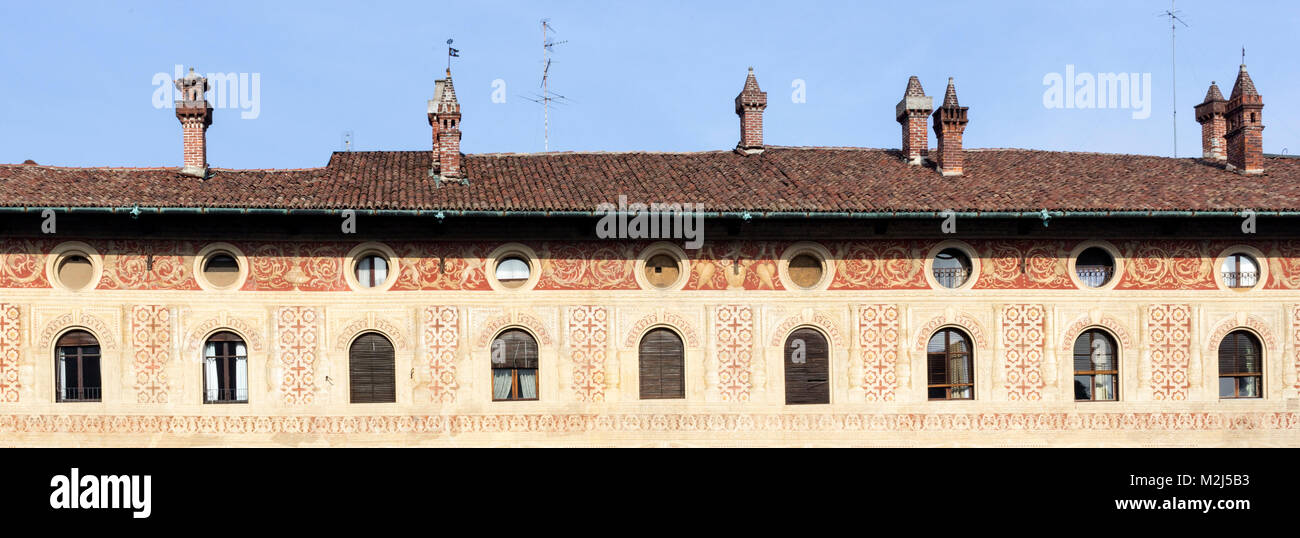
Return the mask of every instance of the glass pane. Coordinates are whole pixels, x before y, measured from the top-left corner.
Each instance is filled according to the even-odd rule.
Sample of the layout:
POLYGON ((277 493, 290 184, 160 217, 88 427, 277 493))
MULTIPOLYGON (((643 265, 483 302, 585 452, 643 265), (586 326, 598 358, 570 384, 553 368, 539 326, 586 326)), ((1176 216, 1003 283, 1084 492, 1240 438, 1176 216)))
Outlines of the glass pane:
POLYGON ((972 387, 955 387, 951 389, 951 399, 970 399, 972 392, 972 387))
POLYGON ((1251 376, 1237 378, 1239 382, 1239 397, 1247 397, 1254 398, 1260 396, 1259 385, 1259 378, 1251 376))
POLYGON ((1115 375, 1096 375, 1094 387, 1095 385, 1094 400, 1115 400, 1115 395, 1114 385, 1115 383, 1115 375))
POLYGON ((498 400, 511 398, 511 392, 513 376, 512 377, 513 370, 509 369, 493 369, 493 398, 498 400))
POLYGON ((1075 400, 1091 400, 1091 390, 1092 386, 1090 376, 1075 376, 1074 382, 1075 396, 1075 400))
POLYGON ((93 399, 99 399, 99 390, 101 386, 100 367, 98 358, 83 358, 82 363, 82 371, 83 388, 86 391, 83 397, 93 399))
POLYGON ((530 275, 530 269, 527 263, 518 258, 507 258, 497 265, 495 276, 499 281, 514 280, 527 280, 530 275))
POLYGON ((928 398, 933 399, 946 399, 946 390, 943 388, 928 388, 928 398))
POLYGON ((537 379, 536 370, 530 370, 520 369, 518 373, 520 392, 520 398, 529 399, 537 398, 537 379))
POLYGON ((1221 377, 1219 380, 1219 394, 1221 398, 1230 398, 1235 397, 1234 386, 1235 388, 1235 379, 1231 377, 1221 377))

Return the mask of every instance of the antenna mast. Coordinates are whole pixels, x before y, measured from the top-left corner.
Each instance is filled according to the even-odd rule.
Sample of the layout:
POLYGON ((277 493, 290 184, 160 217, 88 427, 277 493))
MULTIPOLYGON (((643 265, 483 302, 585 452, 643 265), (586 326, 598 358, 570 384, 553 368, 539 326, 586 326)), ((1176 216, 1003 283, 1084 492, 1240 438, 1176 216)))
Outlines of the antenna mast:
POLYGON ((541 81, 542 93, 534 98, 526 98, 542 105, 544 112, 544 151, 549 151, 549 111, 552 104, 565 104, 566 97, 549 91, 549 68, 551 64, 550 56, 555 45, 567 43, 567 41, 555 41, 549 36, 556 31, 549 25, 549 19, 542 19, 541 23, 543 51, 543 69, 541 81))
POLYGON ((1173 157, 1177 158, 1178 153, 1177 148, 1177 126, 1176 57, 1176 23, 1188 26, 1178 15, 1179 11, 1175 9, 1175 4, 1176 0, 1171 0, 1171 8, 1158 16, 1165 17, 1169 19, 1171 27, 1171 66, 1172 82, 1173 128, 1173 157))

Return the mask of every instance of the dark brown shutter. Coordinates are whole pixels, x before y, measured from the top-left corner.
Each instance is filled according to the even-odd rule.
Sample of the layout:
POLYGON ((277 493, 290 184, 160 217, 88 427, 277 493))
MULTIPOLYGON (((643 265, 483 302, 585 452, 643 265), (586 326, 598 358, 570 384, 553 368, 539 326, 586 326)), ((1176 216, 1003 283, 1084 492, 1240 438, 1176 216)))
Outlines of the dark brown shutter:
POLYGON ((652 330, 643 337, 639 350, 639 363, 640 397, 644 399, 663 399, 684 398, 684 346, 682 341, 673 331, 661 328, 652 330))
POLYGON ((395 369, 394 348, 387 338, 375 333, 368 333, 356 339, 351 346, 349 355, 350 399, 351 403, 395 403, 395 369))
POLYGON ((817 331, 810 329, 799 329, 790 335, 785 344, 784 361, 786 396, 786 404, 829 404, 829 361, 827 340, 817 331), (793 363, 793 354, 797 345, 795 340, 803 340, 806 363, 793 363))
POLYGON ((1224 338, 1219 347, 1219 374, 1234 374, 1261 373, 1261 347, 1254 335, 1244 331, 1236 331, 1229 334, 1224 338))
POLYGON ((89 332, 82 330, 76 330, 68 332, 61 336, 55 347, 74 346, 98 346, 98 342, 89 332))

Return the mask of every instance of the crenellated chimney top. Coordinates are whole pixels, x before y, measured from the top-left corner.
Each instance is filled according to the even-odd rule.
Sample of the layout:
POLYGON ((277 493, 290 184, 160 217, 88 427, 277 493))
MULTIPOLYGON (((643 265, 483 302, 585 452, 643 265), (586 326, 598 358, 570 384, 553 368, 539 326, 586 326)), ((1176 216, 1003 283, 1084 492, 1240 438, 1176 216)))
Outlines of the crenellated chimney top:
POLYGON ((902 125, 902 152, 905 159, 909 164, 918 165, 923 164, 923 157, 928 151, 928 118, 933 109, 933 99, 925 95, 918 77, 912 75, 908 81, 903 98, 896 106, 896 120, 902 125))
POLYGON ((428 101, 428 120, 432 128, 433 140, 433 172, 442 177, 453 178, 463 178, 460 168, 461 158, 460 147, 461 133, 460 129, 461 111, 455 94, 450 69, 446 69, 446 79, 435 80, 434 98, 428 101))
POLYGON ((967 107, 960 106, 956 95, 954 79, 950 76, 943 103, 933 114, 935 121, 934 128, 937 138, 937 152, 936 167, 943 176, 955 176, 963 174, 964 162, 964 154, 962 146, 962 139, 965 128, 968 122, 967 107))
POLYGON ((175 113, 182 126, 184 156, 182 174, 203 178, 207 176, 206 143, 206 131, 212 122, 212 106, 206 101, 205 94, 209 88, 207 79, 195 73, 193 68, 190 68, 188 75, 175 81, 175 86, 180 92, 180 99, 175 101, 175 113))
POLYGON ((743 89, 735 99, 735 112, 739 116, 741 136, 737 148, 748 153, 761 153, 764 147, 763 132, 763 112, 767 105, 767 93, 761 90, 755 76, 753 67, 749 67, 747 76, 743 89))
POLYGON ((1226 160, 1226 121, 1225 117, 1226 103, 1216 83, 1212 81, 1203 102, 1194 107, 1196 121, 1202 125, 1202 137, 1203 159, 1221 161, 1226 160))
POLYGON ((1259 174, 1264 172, 1264 164, 1262 142, 1262 115, 1263 101, 1248 73, 1243 62, 1226 107, 1226 128, 1227 164, 1229 168, 1244 174, 1259 174))

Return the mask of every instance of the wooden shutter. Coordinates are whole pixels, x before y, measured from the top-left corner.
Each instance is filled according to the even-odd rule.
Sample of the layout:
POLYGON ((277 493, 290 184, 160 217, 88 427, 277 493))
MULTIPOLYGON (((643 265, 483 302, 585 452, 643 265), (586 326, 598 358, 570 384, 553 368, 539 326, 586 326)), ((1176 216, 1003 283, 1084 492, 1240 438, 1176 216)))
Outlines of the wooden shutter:
POLYGON ((829 404, 829 361, 827 340, 817 331, 812 329, 800 329, 792 333, 785 343, 784 360, 786 395, 786 405, 803 404, 829 404), (793 362, 795 351, 798 346, 795 340, 802 340, 806 360, 802 363, 793 362))
POLYGON ((1219 374, 1252 374, 1261 372, 1261 347, 1257 339, 1252 334, 1242 331, 1236 331, 1229 334, 1224 338, 1219 347, 1219 374))
POLYGON ((60 337, 56 344, 56 347, 73 346, 98 346, 98 343, 94 336, 88 332, 83 330, 74 330, 66 333, 60 337))
POLYGON ((351 346, 349 355, 350 399, 351 403, 395 403, 395 373, 394 348, 387 338, 375 333, 368 333, 356 339, 351 346))
POLYGON ((661 328, 652 330, 643 337, 639 350, 640 399, 663 399, 684 398, 684 346, 682 341, 673 331, 661 328))

